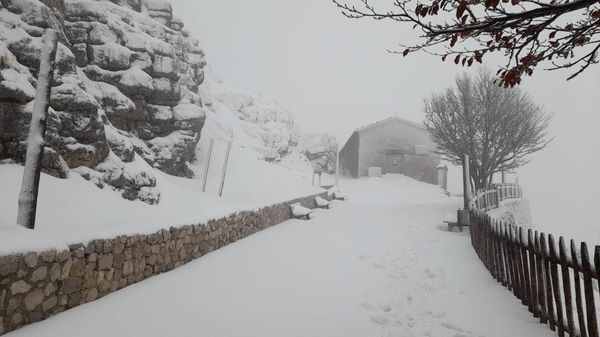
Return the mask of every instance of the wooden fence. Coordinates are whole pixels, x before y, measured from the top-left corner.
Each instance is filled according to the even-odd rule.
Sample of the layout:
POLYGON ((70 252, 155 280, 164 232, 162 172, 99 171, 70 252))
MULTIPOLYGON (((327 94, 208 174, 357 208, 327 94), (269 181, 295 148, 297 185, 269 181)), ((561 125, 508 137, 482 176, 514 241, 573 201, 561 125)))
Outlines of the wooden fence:
POLYGON ((509 186, 496 186, 490 190, 478 193, 470 203, 471 236, 472 244, 479 257, 495 279, 513 293, 541 323, 545 323, 560 336, 599 337, 598 318, 599 311, 595 304, 598 300, 598 272, 594 266, 600 266, 600 246, 596 246, 592 263, 585 241, 578 244, 573 240, 568 241, 560 236, 557 244, 554 236, 499 221, 490 217, 485 211, 498 206, 498 200, 514 197, 520 197, 522 193, 521 188, 515 185, 509 186))
POLYGON ((470 208, 478 210, 487 211, 491 209, 499 207, 501 201, 513 198, 520 198, 522 195, 522 188, 516 184, 493 184, 491 189, 478 191, 474 198, 470 202, 470 208))

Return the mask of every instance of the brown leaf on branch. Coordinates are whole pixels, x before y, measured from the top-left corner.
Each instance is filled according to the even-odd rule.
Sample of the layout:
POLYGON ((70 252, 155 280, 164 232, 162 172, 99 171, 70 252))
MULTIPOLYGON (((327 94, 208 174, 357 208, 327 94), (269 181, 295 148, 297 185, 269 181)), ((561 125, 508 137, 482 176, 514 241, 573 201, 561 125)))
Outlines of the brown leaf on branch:
POLYGON ((520 0, 501 0, 484 0, 431 0, 425 4, 418 3, 414 0, 388 0, 393 8, 380 11, 371 3, 376 0, 332 0, 348 18, 370 18, 380 20, 388 19, 400 24, 406 23, 421 32, 420 40, 413 44, 401 40, 401 45, 406 45, 410 52, 423 51, 429 54, 442 56, 443 62, 448 55, 455 55, 455 64, 459 64, 462 58, 467 65, 477 62, 481 64, 483 54, 487 52, 496 52, 505 58, 504 74, 499 78, 502 85, 512 86, 520 83, 523 74, 531 76, 535 67, 543 64, 550 65, 550 70, 571 68, 575 70, 568 79, 574 77, 600 62, 600 2, 596 0, 562 0, 558 1, 520 0), (535 59, 529 58, 527 64, 522 64, 523 55, 533 51, 537 55, 535 59))

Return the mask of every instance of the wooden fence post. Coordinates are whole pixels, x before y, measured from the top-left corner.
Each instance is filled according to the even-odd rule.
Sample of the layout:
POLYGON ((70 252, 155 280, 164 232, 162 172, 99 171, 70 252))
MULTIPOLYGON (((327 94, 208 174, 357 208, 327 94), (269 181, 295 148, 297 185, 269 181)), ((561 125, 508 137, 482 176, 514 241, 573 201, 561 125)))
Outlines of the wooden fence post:
POLYGON ((497 204, 495 204, 499 207, 501 200, 502 202, 501 188, 500 186, 496 186, 496 190, 497 204))
MULTIPOLYGON (((559 251, 562 277, 564 297, 565 303, 565 307, 567 319, 567 331, 570 336, 574 336, 575 332, 574 325, 571 288, 570 275, 566 250, 564 239, 562 236, 559 239, 559 251)), ((576 266, 573 272, 577 272, 576 266)))
POLYGON ((527 238, 528 236, 528 244, 527 248, 529 256, 529 264, 530 268, 529 271, 530 275, 531 289, 532 292, 531 297, 532 308, 534 309, 533 314, 535 318, 540 316, 538 305, 538 296, 539 289, 538 289, 536 269, 535 256, 535 251, 533 235, 533 230, 528 228, 527 238))
POLYGON ((581 260, 583 272, 584 289, 586 308, 586 313, 588 333, 589 337, 598 337, 598 329, 596 317, 596 310, 594 296, 594 291, 592 281, 592 277, 591 266, 586 242, 581 242, 581 260))
POLYGON ((541 233, 540 238, 540 242, 541 254, 543 259, 542 261, 544 272, 545 291, 548 319, 551 331, 556 331, 555 321, 554 308, 554 304, 552 292, 552 282, 551 278, 550 265, 547 252, 546 236, 545 233, 541 233))
POLYGON ((549 246, 550 260, 549 258, 550 265, 552 284, 553 291, 556 310, 557 321, 556 323, 558 330, 558 334, 560 337, 564 337, 564 328, 563 311, 563 307, 560 287, 559 280, 558 269, 557 264, 558 256, 556 252, 556 247, 554 238, 552 234, 549 234, 548 239, 549 237, 549 246))
POLYGON ((580 272, 583 268, 582 269, 581 259, 578 259, 578 256, 575 241, 571 239, 570 243, 571 247, 571 257, 573 262, 574 268, 574 284, 575 290, 576 308, 578 319, 579 328, 581 337, 587 337, 587 327, 584 310, 583 303, 583 295, 581 291, 582 281, 580 276, 580 272))
POLYGON ((519 248, 521 265, 522 269, 522 277, 524 284, 524 292, 525 292, 523 300, 523 304, 527 305, 530 312, 533 312, 531 297, 531 285, 529 277, 529 269, 527 255, 523 238, 523 228, 519 226, 518 231, 518 244, 519 248))
POLYGON ((17 224, 34 230, 36 215, 40 176, 45 144, 44 139, 46 128, 46 122, 48 111, 55 64, 55 60, 58 38, 57 31, 47 28, 42 38, 42 46, 36 90, 28 136, 25 162, 21 187, 18 202, 18 207, 17 224))
POLYGON ((538 301, 540 308, 540 323, 547 323, 548 315, 548 309, 546 303, 546 286, 544 278, 544 270, 543 263, 542 248, 540 242, 540 236, 537 230, 535 232, 535 248, 536 254, 535 258, 536 262, 536 281, 538 288, 538 301))

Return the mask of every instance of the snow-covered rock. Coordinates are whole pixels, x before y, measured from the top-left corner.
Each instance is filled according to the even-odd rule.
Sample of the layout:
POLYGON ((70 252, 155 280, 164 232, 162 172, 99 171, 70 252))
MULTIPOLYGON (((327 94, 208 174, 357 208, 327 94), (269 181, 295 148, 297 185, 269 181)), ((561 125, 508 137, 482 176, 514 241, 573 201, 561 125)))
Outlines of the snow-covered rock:
POLYGON ((332 174, 335 173, 337 143, 335 137, 327 134, 320 133, 318 134, 307 134, 299 136, 297 149, 307 157, 312 164, 315 172, 319 172, 332 174))
POLYGON ((100 187, 109 186, 120 191, 126 199, 138 198, 150 203, 158 203, 160 194, 156 185, 154 168, 179 177, 191 177, 203 163, 194 163, 204 149, 197 146, 208 115, 212 117, 209 137, 218 137, 256 153, 256 159, 277 163, 294 171, 334 173, 336 144, 334 138, 323 134, 305 134, 295 126, 293 115, 278 102, 253 92, 212 80, 204 86, 204 54, 197 39, 191 37, 181 20, 173 16, 171 5, 163 0, 125 0, 119 1, 97 0, 3 0, 0 9, 0 137, 0 159, 23 161, 28 127, 35 89, 42 35, 45 28, 52 27, 59 32, 59 44, 46 133, 48 148, 43 162, 44 171, 58 177, 67 177, 70 170, 75 170, 100 187))
POLYGON ((335 137, 325 134, 307 134, 295 127, 293 115, 277 101, 265 97, 258 93, 247 90, 209 78, 201 93, 208 108, 218 114, 223 115, 234 115, 239 121, 239 128, 251 139, 245 144, 258 152, 264 160, 275 162, 281 161, 285 167, 302 170, 306 170, 306 165, 310 169, 318 172, 335 173, 335 158, 337 146, 335 137))
POLYGON ((0 118, 0 159, 11 158, 22 162, 35 85, 43 30, 49 27, 58 31, 60 41, 46 137, 49 147, 48 158, 44 160, 44 171, 60 177, 66 176, 68 169, 85 167, 99 173, 85 175, 97 177, 97 185, 109 185, 121 190, 128 199, 135 197, 154 203, 158 201, 158 194, 147 190, 155 187, 152 179, 138 179, 152 176, 153 167, 173 175, 190 176, 191 172, 186 164, 194 159, 194 149, 199 140, 205 117, 198 89, 204 78, 204 53, 198 46, 198 41, 185 32, 181 20, 173 18, 171 4, 161 0, 94 1, 90 0, 5 0, 0 6, 0 118), (134 175, 126 164, 134 162, 135 152, 150 165, 143 167, 139 165, 134 175))

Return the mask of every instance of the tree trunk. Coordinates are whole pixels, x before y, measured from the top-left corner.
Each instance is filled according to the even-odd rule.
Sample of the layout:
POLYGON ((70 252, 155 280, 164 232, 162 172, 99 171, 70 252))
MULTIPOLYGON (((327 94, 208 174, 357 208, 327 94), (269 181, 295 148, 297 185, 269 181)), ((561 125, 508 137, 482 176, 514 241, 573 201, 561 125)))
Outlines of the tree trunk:
POLYGON ((17 224, 30 229, 34 229, 35 223, 41 166, 44 149, 44 139, 49 102, 54 69, 57 44, 57 32, 52 29, 47 29, 43 36, 42 47, 38 79, 27 144, 26 156, 23 177, 18 203, 18 209, 17 224))

